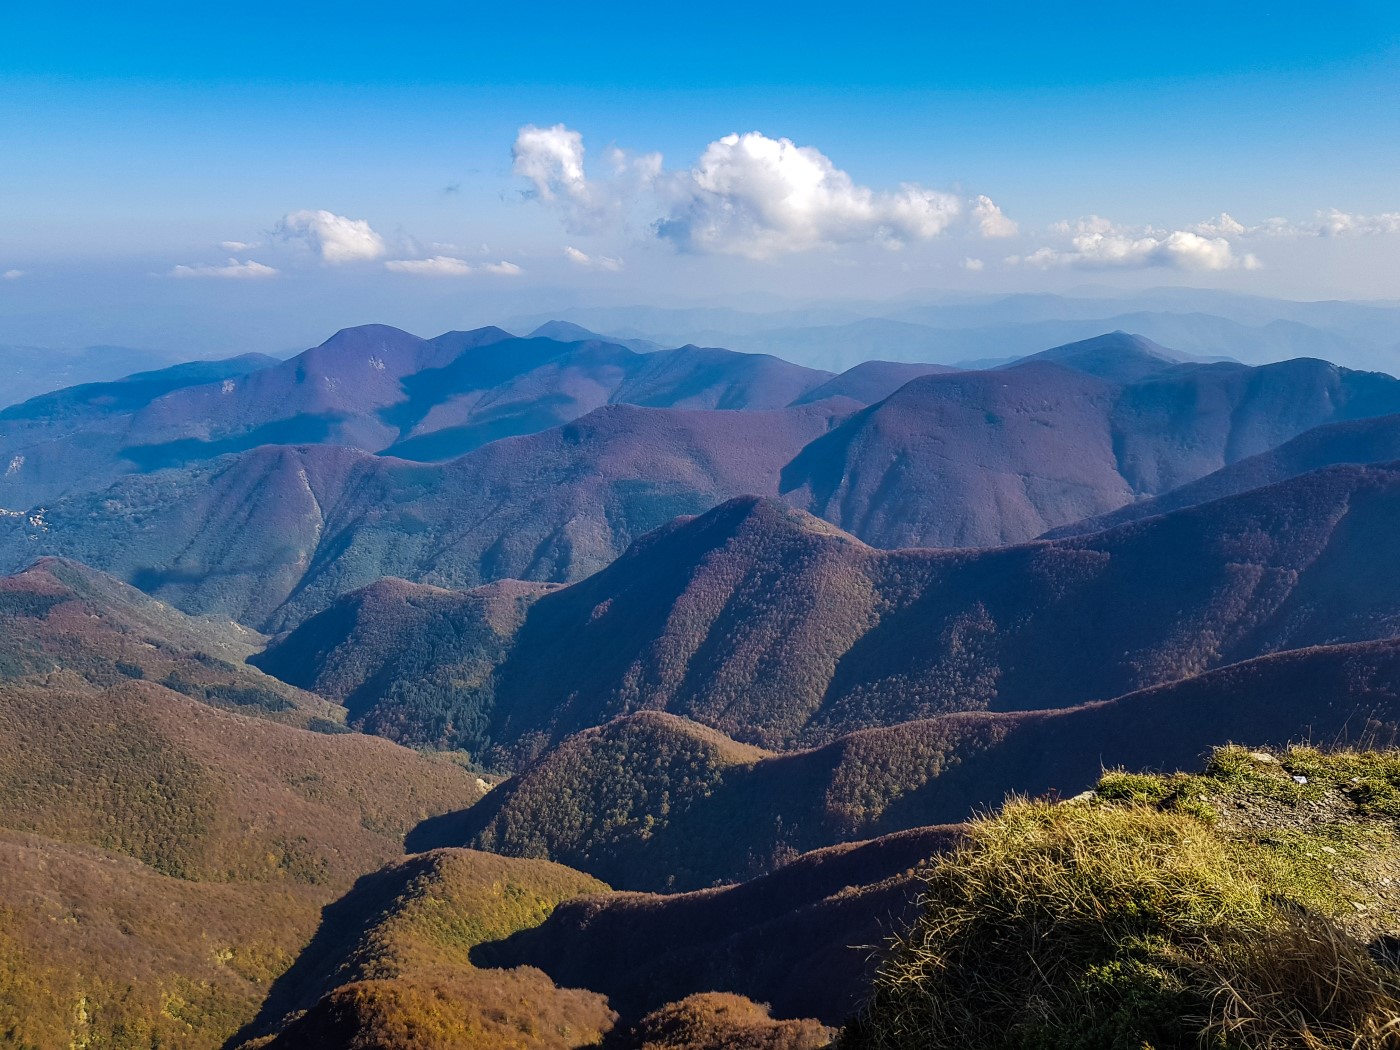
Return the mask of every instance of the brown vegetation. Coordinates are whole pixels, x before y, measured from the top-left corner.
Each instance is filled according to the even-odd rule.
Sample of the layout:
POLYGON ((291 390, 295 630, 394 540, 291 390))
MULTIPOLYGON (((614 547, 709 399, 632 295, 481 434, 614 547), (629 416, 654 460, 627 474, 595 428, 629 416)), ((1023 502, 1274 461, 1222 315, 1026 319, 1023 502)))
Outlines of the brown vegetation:
POLYGON ((0 686, 0 1028, 12 1043, 43 1048, 73 1045, 140 1050, 165 1045, 213 1050, 251 1019, 275 978, 290 965, 314 931, 320 909, 363 873, 401 855, 403 833, 425 817, 471 802, 482 793, 477 778, 448 759, 420 756, 388 742, 352 734, 315 733, 214 708, 152 683, 136 681, 98 692, 75 675, 56 675, 51 685, 0 686))
POLYGON ((80 678, 94 687, 108 687, 135 680, 150 681, 209 704, 291 724, 336 730, 343 719, 342 709, 313 694, 305 692, 247 666, 245 660, 267 642, 261 635, 236 624, 190 617, 109 576, 75 562, 46 557, 22 572, 0 579, 0 681, 43 681, 57 672, 80 678))
MULTIPOLYGON (((446 698, 423 704, 424 725, 447 703, 479 720, 475 757, 494 767, 520 769, 566 735, 639 710, 668 710, 765 749, 790 749, 823 744, 850 732, 967 711, 1046 710, 1111 698, 1280 650, 1393 637, 1400 629, 1400 549, 1391 524, 1400 513, 1400 470, 1342 467, 1098 535, 977 553, 874 550, 820 521, 769 501, 738 500, 651 534, 601 573, 535 599, 508 644, 497 634, 490 647, 503 655, 493 672, 447 647, 442 677, 422 669, 376 682, 357 704, 420 680, 446 698)), ((284 666, 326 650, 333 623, 316 618, 273 648, 266 666, 284 666)), ((358 634, 396 638, 405 598, 367 610, 355 623, 358 634)), ((439 633, 471 639, 472 618, 443 610, 439 633)))
POLYGON ((417 856, 367 877, 326 912, 319 934, 273 990, 254 1029, 286 1026, 272 1039, 249 1044, 277 1049, 374 1047, 378 1050, 468 1050, 494 1048, 565 1050, 595 1043, 616 1019, 602 995, 558 988, 538 969, 478 970, 470 963, 470 950, 483 941, 500 938, 543 922, 560 901, 608 888, 591 878, 553 863, 513 859, 464 850, 445 850, 417 856))
POLYGON ((481 945, 471 956, 481 966, 539 966, 559 984, 601 991, 624 1017, 635 1018, 700 990, 725 991, 770 1004, 776 1017, 817 1018, 830 1025, 842 1021, 865 991, 873 948, 909 920, 916 883, 914 872, 958 840, 957 828, 927 828, 809 853, 764 877, 735 886, 667 896, 629 892, 587 897, 562 903, 544 923, 506 939, 481 945))
POLYGON ((648 1014, 625 1037, 609 1039, 605 1050, 818 1050, 829 1045, 833 1031, 812 1020, 774 1021, 766 1008, 743 997, 725 993, 702 993, 693 995, 648 1014))

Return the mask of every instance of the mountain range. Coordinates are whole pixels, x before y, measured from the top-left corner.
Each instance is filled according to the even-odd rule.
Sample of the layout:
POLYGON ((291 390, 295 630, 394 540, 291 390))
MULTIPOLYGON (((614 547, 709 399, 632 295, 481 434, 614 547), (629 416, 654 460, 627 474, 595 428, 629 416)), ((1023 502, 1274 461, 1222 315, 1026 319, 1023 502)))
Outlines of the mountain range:
MULTIPOLYGON (((594 330, 670 344, 691 340, 782 357, 811 366, 842 370, 870 358, 982 367, 1115 330, 1131 331, 1201 359, 1229 358, 1256 364, 1303 356, 1332 360, 1355 368, 1392 369, 1397 347, 1397 307, 1393 302, 1288 301, 1199 289, 1164 287, 1133 293, 1088 288, 1076 294, 911 295, 899 300, 801 306, 756 300, 751 308, 626 306, 568 309, 567 317, 594 330)), ((527 314, 518 321, 529 328, 546 318, 527 314)))
MULTIPOLYGON (((1171 491, 1322 425, 1400 411, 1400 382, 1383 374, 1353 372, 1309 359, 1259 367, 1181 363, 1144 340, 1117 333, 1000 370, 917 375, 864 409, 848 393, 874 396, 908 377, 899 368, 834 379, 766 359, 689 348, 645 354, 595 341, 565 344, 542 338, 514 340, 493 328, 429 341, 378 328, 351 330, 293 360, 239 378, 174 389, 129 416, 119 411, 48 442, 26 444, 43 428, 61 428, 63 413, 19 406, 5 499, 66 486, 70 496, 0 513, 0 567, 17 570, 42 553, 82 560, 193 612, 231 617, 260 629, 284 630, 348 591, 388 575, 460 588, 504 578, 567 583, 601 569, 637 538, 677 515, 695 513, 738 495, 779 496, 877 546, 983 547, 1014 543, 1171 491), (496 395, 509 389, 511 426, 547 428, 489 442, 453 460, 417 465, 369 450, 418 427, 410 441, 459 431, 455 405, 480 423, 489 413, 465 388, 497 379, 496 395), (622 354, 634 372, 612 392, 647 404, 607 404, 556 427, 550 421, 584 408, 565 375, 622 354), (169 440, 129 447, 179 449, 183 467, 147 471, 119 454, 95 454, 154 426, 169 440), (440 428, 427 432, 409 421, 431 398, 414 390, 431 391, 440 428), (844 383, 847 394, 805 401, 825 386, 844 383), (367 372, 367 384, 351 383, 347 369, 367 372), (258 444, 311 437, 317 444, 258 444), (236 431, 245 411, 261 421, 236 431)), ((149 468, 170 461, 164 452, 136 455, 149 468)))
MULTIPOLYGON (((556 319, 520 338, 496 327, 423 339, 383 325, 349 329, 286 362, 253 355, 192 363, 46 393, 0 412, 0 642, 0 1042, 29 1047, 621 1050, 812 1050, 875 1031, 869 989, 893 1002, 889 938, 942 935, 918 899, 967 871, 1003 878, 985 855, 999 828, 1018 828, 1017 848, 1117 822, 1168 836, 1166 856, 1200 860, 1223 841, 1259 862, 1265 902, 1341 946, 1373 968, 1387 942, 1400 771, 1392 750, 1323 757, 1291 743, 1395 748, 1400 719, 1400 380, 1306 357, 1255 366, 1114 331, 978 368, 870 359, 837 375, 770 357, 627 333, 617 340, 556 319), (1205 768, 1204 777, 1115 772, 1205 768), (974 817, 1019 796, 1000 817, 974 817)), ((1374 340, 1386 314, 1314 303, 1287 323, 1374 340)), ((1093 324, 1055 301, 1006 303, 1005 324, 1093 324)), ((996 304, 962 304, 890 321, 986 327, 996 304)), ((791 318, 827 328, 860 318, 791 318)))

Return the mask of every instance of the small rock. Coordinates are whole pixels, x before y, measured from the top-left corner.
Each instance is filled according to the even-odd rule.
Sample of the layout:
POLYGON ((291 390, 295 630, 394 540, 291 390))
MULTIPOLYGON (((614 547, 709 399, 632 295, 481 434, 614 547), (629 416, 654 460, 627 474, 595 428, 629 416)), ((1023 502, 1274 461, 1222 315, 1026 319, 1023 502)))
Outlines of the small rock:
POLYGON ((1248 757, 1257 762, 1264 764, 1275 764, 1277 760, 1269 753, 1260 751, 1250 752, 1248 757))
POLYGON ((1335 855, 1338 851, 1334 848, 1329 846, 1320 847, 1321 851, 1327 854, 1335 855))
POLYGON ((1352 904, 1355 910, 1359 912, 1364 912, 1368 910, 1367 904, 1353 900, 1352 904))
POLYGON ((1062 801, 1066 804, 1081 803, 1092 801, 1096 796, 1095 790, 1087 790, 1077 795, 1062 801))
POLYGON ((1293 775, 1292 779, 1299 784, 1308 784, 1308 777, 1301 775, 1293 775))

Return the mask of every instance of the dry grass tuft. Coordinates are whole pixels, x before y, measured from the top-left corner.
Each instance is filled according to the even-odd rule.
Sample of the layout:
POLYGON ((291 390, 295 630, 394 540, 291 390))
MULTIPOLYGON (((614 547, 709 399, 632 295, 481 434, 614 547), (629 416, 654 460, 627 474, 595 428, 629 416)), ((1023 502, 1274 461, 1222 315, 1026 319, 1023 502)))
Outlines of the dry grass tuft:
POLYGON ((927 873, 923 915, 882 965, 870 1003, 841 1037, 845 1049, 975 1047, 997 1050, 1078 1050, 1213 1047, 1223 1050, 1395 1050, 1400 1047, 1400 974, 1373 959, 1365 941, 1377 931, 1400 929, 1387 871, 1398 855, 1394 821, 1366 811, 1351 773, 1364 768, 1393 768, 1388 760, 1298 750, 1271 762, 1254 762, 1243 749, 1222 749, 1204 777, 1108 775, 1092 801, 1057 805, 1017 800, 972 826, 965 844, 927 873), (1314 770, 1305 785, 1292 770, 1305 762, 1314 770))

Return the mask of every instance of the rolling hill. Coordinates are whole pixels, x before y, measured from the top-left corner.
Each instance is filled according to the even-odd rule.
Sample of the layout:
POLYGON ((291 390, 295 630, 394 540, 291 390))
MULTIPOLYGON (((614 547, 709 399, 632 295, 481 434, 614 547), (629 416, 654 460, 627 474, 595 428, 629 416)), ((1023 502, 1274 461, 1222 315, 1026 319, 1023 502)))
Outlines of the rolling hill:
POLYGON ((1135 502, 1111 512, 1048 531, 1045 538, 1090 534, 1120 525, 1273 484, 1305 473, 1340 464, 1381 464, 1400 460, 1400 416, 1384 416, 1318 426, 1268 451, 1252 456, 1156 497, 1135 502))
POLYGON ((278 363, 274 358, 251 354, 225 360, 186 363, 106 382, 88 383, 46 393, 0 410, 0 458, 6 466, 0 481, 0 499, 7 505, 24 509, 65 490, 105 487, 117 474, 111 458, 120 445, 132 415, 164 395, 192 386, 229 383, 278 363))
POLYGON ((814 403, 829 397, 846 397, 868 406, 883 400, 909 381, 924 375, 939 374, 957 371, 954 367, 945 365, 869 360, 853 366, 797 399, 794 404, 814 403))
POLYGON ((128 373, 159 368, 169 362, 169 356, 151 351, 112 346, 91 346, 76 350, 24 345, 0 345, 0 370, 7 378, 7 383, 0 395, 0 409, 58 389, 79 384, 100 383, 115 380, 128 373))
POLYGON ((466 811, 431 820, 410 836, 410 846, 468 845, 509 855, 555 858, 626 889, 663 892, 737 881, 776 869, 794 854, 925 825, 957 823, 1011 795, 1060 797, 1074 794, 1106 768, 1193 769, 1216 742, 1249 739, 1280 746, 1297 740, 1390 746, 1400 739, 1400 640, 1316 647, 1265 656, 1107 701, 1047 711, 958 713, 858 731, 811 750, 777 754, 744 747, 692 722, 659 713, 634 714, 570 737, 466 811))
POLYGON ((635 538, 681 514, 695 514, 743 492, 774 493, 779 470, 808 440, 827 431, 840 410, 828 403, 766 412, 706 412, 613 405, 541 434, 499 441, 448 464, 415 464, 337 446, 269 446, 188 469, 127 477, 102 493, 70 497, 33 514, 0 515, 0 565, 18 569, 44 553, 72 557, 119 577, 189 612, 215 614, 267 630, 287 627, 347 592, 388 575, 459 588, 506 577, 556 582, 582 577, 612 561, 635 538))
POLYGON ((250 660, 269 674, 341 704, 349 726, 407 744, 445 747, 479 746, 492 705, 491 677, 530 604, 552 586, 508 580, 464 592, 386 579, 343 597, 298 629, 296 644, 275 647, 250 660))
MULTIPOLYGON (((456 588, 506 578, 568 583, 603 567, 637 537, 676 515, 697 513, 738 494, 780 495, 876 545, 992 546, 1023 541, 1058 526, 1103 514, 1283 442, 1318 421, 1387 411, 1400 401, 1400 381, 1302 360, 1254 369, 1238 365, 1164 364, 1158 350, 1121 334, 1051 353, 1065 363, 1038 361, 999 371, 921 375, 863 411, 847 396, 786 408, 761 408, 765 397, 781 403, 810 378, 775 360, 689 348, 641 355, 609 344, 514 340, 495 329, 422 340, 357 328, 290 362, 218 384, 176 390, 138 412, 182 418, 179 399, 254 397, 263 386, 277 412, 299 412, 309 382, 328 406, 334 371, 377 347, 398 347, 336 417, 352 430, 243 433, 229 448, 257 440, 315 439, 312 445, 268 445, 179 469, 125 475, 100 492, 78 493, 30 511, 0 511, 0 568, 17 569, 43 553, 83 560, 193 612, 219 614, 265 630, 283 630, 348 591, 387 575, 456 588), (488 381, 505 406, 558 406, 563 372, 620 353, 636 360, 625 395, 640 401, 698 406, 662 409, 612 403, 550 430, 495 440, 447 463, 417 464, 363 450, 386 442, 388 429, 426 440, 516 417, 474 400, 488 381), (1103 370, 1108 359, 1119 369, 1152 368, 1134 383, 1113 382, 1080 369, 1103 370), (451 406, 465 407, 476 422, 457 423, 451 406), (522 382, 536 394, 502 394, 522 382), (320 442, 361 441, 362 450, 320 442)), ((194 459, 227 447, 210 436, 194 459)))
POLYGON ((99 689, 136 680, 153 681, 195 700, 301 726, 340 729, 344 708, 250 668, 245 660, 264 645, 267 639, 239 625, 192 619, 131 587, 78 563, 45 558, 17 575, 0 578, 0 682, 44 682, 52 678, 78 678, 99 689))
POLYGON ((373 1046, 405 1050, 417 1046, 514 1050, 568 1050, 594 1044, 617 1018, 603 995, 558 987, 537 968, 479 969, 471 964, 471 948, 541 923, 563 899, 607 890, 602 883, 557 864, 500 857, 466 850, 446 850, 418 855, 366 877, 327 910, 317 936, 271 990, 259 1016, 233 1044, 277 1048, 373 1046))
MULTIPOLYGON (((854 730, 969 710, 1043 710, 1109 698, 1283 649, 1393 637, 1400 622, 1400 596, 1391 567, 1400 555, 1390 525, 1400 500, 1400 469, 1337 467, 1093 536, 977 552, 880 551, 777 502, 741 499, 647 535, 607 568, 576 584, 534 598, 491 676, 477 663, 455 702, 487 715, 475 741, 457 740, 480 755, 489 745, 498 763, 519 769, 556 740, 635 711, 664 709, 754 745, 783 749, 819 744, 854 730)), ((313 666, 338 629, 329 613, 277 642, 263 666, 313 666)), ((404 612, 400 597, 382 611, 387 631, 404 612)))
POLYGON ((775 873, 735 886, 668 896, 628 893, 585 897, 559 905, 543 923, 507 938, 479 945, 471 955, 482 966, 538 966, 560 984, 602 991, 623 1016, 637 1016, 699 990, 731 992, 770 1005, 775 1016, 840 1023, 862 996, 870 971, 870 950, 909 920, 917 870, 958 842, 957 828, 923 828, 870 841, 840 846, 799 856, 775 873))
MULTIPOLYGON (((723 890, 667 896, 607 892, 607 886, 562 865, 459 849, 434 849, 366 877, 329 909, 319 935, 275 986, 259 1019, 245 1030, 257 1047, 344 1046, 373 1037, 377 1046, 577 1047, 607 1031, 609 1047, 638 1047, 639 1030, 660 1038, 665 1011, 685 1019, 694 1039, 734 1024, 766 1030, 770 1047, 820 1047, 818 1023, 775 1025, 743 996, 769 1003, 776 1017, 842 1020, 857 1000, 870 970, 867 949, 913 911, 908 905, 915 870, 957 842, 957 829, 929 828, 798 857, 779 873, 723 890), (723 992, 709 1003, 690 998, 723 992)), ((658 1045, 749 1045, 700 1041, 658 1045)))

